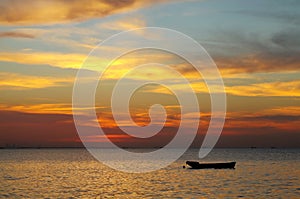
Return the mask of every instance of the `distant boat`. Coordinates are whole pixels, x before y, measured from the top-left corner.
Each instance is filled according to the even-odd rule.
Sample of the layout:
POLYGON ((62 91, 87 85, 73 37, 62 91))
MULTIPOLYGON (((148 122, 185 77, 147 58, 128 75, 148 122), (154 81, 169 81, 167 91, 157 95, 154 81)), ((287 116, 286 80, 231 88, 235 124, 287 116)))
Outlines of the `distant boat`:
POLYGON ((232 162, 216 163, 200 163, 196 161, 186 161, 186 164, 192 168, 190 169, 234 169, 235 167, 236 162, 232 162))

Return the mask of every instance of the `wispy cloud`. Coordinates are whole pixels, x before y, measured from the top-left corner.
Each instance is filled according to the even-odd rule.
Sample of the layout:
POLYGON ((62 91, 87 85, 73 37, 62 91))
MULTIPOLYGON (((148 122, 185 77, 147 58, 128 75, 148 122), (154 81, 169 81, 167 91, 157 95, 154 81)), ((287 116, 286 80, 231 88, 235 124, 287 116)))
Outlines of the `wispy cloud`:
POLYGON ((46 64, 63 68, 79 68, 86 57, 86 55, 78 54, 65 53, 47 52, 0 52, 0 60, 3 61, 20 63, 25 64, 46 64))
POLYGON ((42 1, 20 0, 3 0, 0 4, 0 23, 7 25, 16 25, 14 24, 23 25, 47 24, 71 21, 77 21, 86 20, 92 18, 99 18, 113 14, 131 10, 143 7, 160 2, 164 2, 164 0, 146 0, 142 1, 132 0, 116 0, 112 1, 102 0, 92 0, 87 3, 80 0, 64 1, 65 0, 42 1))
POLYGON ((64 85, 67 83, 73 82, 73 78, 64 78, 50 77, 46 77, 30 76, 12 73, 7 73, 4 72, 0 73, 0 90, 7 89, 27 89, 44 88, 53 86, 57 86, 64 85))
POLYGON ((70 104, 64 104, 58 103, 60 104, 43 104, 25 105, 6 105, 0 104, 0 107, 2 111, 16 111, 25 113, 40 114, 67 114, 71 115, 72 113, 72 105, 70 104))
POLYGON ((123 18, 123 19, 111 22, 108 22, 100 24, 99 27, 101 29, 116 30, 128 30, 132 29, 141 28, 146 26, 146 21, 141 18, 134 17, 136 18, 130 17, 131 18, 127 17, 129 18, 123 18))
POLYGON ((36 36, 31 34, 20 32, 12 31, 9 31, 5 32, 0 32, 0 38, 8 37, 17 38, 25 38, 32 39, 36 37, 36 36))
POLYGON ((286 96, 299 97, 300 95, 300 81, 289 81, 287 82, 279 82, 261 83, 253 84, 242 86, 236 86, 226 87, 226 92, 234 95, 245 96, 286 96))

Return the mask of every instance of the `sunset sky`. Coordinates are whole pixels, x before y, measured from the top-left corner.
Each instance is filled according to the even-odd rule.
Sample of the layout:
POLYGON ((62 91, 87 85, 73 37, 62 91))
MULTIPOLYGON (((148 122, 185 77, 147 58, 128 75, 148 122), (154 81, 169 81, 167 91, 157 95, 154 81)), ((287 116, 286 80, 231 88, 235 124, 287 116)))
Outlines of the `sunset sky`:
MULTIPOLYGON (((87 3, 79 0, 64 1, 2 0, 0 6, 0 146, 64 146, 68 147, 81 146, 74 124, 72 113, 72 91, 76 73, 91 50, 108 37, 121 31, 145 27, 161 27, 177 30, 193 38, 205 48, 217 65, 223 78, 227 95, 227 115, 225 125, 217 147, 300 147, 300 2, 296 0, 281 1, 265 0, 231 0, 225 1, 219 0, 185 1, 149 0, 139 1, 135 0, 121 1, 94 0, 87 3)), ((209 93, 201 76, 191 66, 175 55, 162 51, 147 50, 127 54, 112 64, 112 70, 106 73, 104 84, 96 92, 96 108, 100 124, 105 130, 110 139, 121 146, 137 147, 144 146, 162 146, 171 140, 180 122, 180 106, 171 91, 161 86, 149 85, 142 88, 133 96, 130 105, 131 115, 137 124, 143 126, 149 123, 148 108, 153 104, 159 103, 165 106, 168 117, 165 128, 157 135, 147 140, 132 138, 121 132, 112 118, 109 101, 112 87, 117 79, 131 66, 152 62, 168 64, 190 80, 192 87, 197 94, 201 110, 200 130, 193 146, 199 146, 209 122, 210 114, 210 104, 209 93)), ((168 79, 173 82, 172 89, 184 92, 185 86, 172 75, 157 66, 141 73, 131 74, 129 80, 136 81, 147 78, 152 79, 168 79)), ((106 61, 94 57, 95 65, 106 61)), ((107 53, 118 50, 107 46, 107 53)), ((102 138, 87 138, 92 142, 102 138)), ((124 48, 132 45, 124 41, 124 48)), ((128 125, 128 121, 121 121, 122 125, 128 125)))

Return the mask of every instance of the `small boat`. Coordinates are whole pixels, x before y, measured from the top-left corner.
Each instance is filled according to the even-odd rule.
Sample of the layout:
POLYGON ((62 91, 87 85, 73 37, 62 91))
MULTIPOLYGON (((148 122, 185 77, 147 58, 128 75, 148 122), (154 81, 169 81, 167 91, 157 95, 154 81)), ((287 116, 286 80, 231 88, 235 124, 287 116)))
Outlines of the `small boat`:
POLYGON ((186 164, 192 168, 190 169, 234 169, 235 167, 236 162, 231 162, 215 163, 200 163, 196 161, 186 161, 186 164))

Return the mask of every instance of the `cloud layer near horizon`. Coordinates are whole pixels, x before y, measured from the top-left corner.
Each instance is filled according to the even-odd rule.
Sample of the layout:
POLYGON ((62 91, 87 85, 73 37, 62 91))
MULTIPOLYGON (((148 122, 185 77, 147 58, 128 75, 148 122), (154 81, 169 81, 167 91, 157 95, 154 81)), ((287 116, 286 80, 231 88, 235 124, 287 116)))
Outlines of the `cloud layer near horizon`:
POLYGON ((147 6, 151 4, 167 1, 165 0, 145 0, 141 1, 133 0, 117 0, 113 1, 105 0, 92 0, 87 3, 83 3, 83 1, 77 0, 64 1, 64 0, 41 1, 21 0, 4 0, 0 2, 0 24, 9 25, 24 25, 47 24, 59 23, 63 22, 72 21, 79 21, 86 20, 92 18, 97 18, 104 17, 109 15, 131 10, 147 6))
MULTIPOLYGON (((0 135, 2 138, 0 141, 0 147, 10 146, 31 147, 43 146, 54 147, 67 147, 82 146, 78 136, 72 119, 72 115, 68 114, 51 114, 47 113, 43 114, 18 112, 14 111, 4 111, 0 110, 0 126, 1 130, 0 135), (17 123, 13 122, 16 120, 21 121, 17 123)), ((234 117, 227 118, 227 122, 224 129, 217 146, 222 147, 248 147, 252 146, 263 147, 269 147, 273 146, 282 147, 298 147, 299 134, 297 130, 291 126, 299 127, 299 116, 281 115, 267 115, 258 116, 234 117), (251 122, 251 126, 247 125, 251 122)), ((120 129, 112 127, 103 129, 114 143, 126 147, 155 147, 165 145, 177 131, 177 127, 167 127, 160 133, 149 139, 138 139, 126 136, 120 129)), ((201 143, 207 127, 207 123, 205 121, 202 125, 192 146, 199 147, 201 143)), ((101 136, 96 139, 90 139, 91 142, 101 141, 101 136)), ((205 117, 201 120, 209 119, 205 117)))

